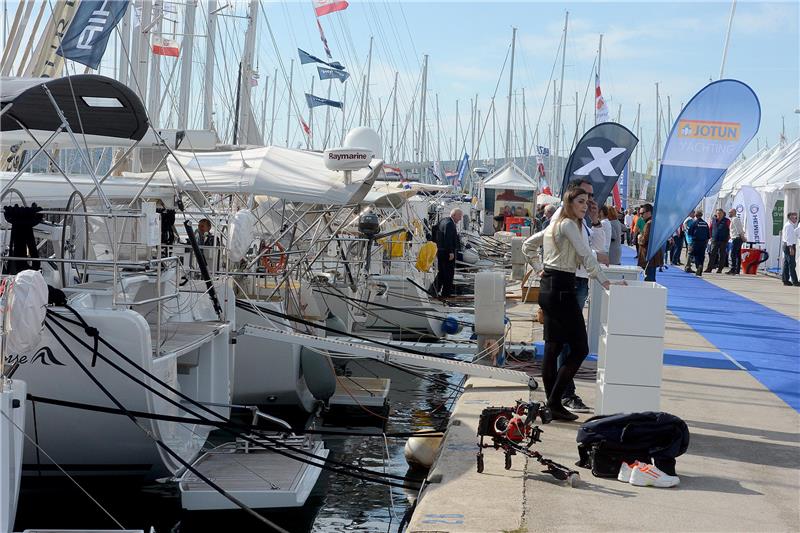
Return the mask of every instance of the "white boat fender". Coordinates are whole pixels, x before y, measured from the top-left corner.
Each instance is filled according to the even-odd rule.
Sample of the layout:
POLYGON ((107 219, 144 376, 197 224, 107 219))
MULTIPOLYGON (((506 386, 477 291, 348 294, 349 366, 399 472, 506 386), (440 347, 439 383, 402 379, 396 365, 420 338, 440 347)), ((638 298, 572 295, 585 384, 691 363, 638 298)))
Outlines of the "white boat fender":
POLYGON ((241 209, 235 214, 231 223, 230 236, 228 240, 228 250, 229 258, 234 262, 240 261, 246 254, 251 245, 255 239, 255 231, 256 221, 254 216, 248 209, 241 209))
POLYGON ((33 270, 24 270, 16 275, 13 286, 13 290, 9 307, 10 313, 10 331, 7 338, 7 353, 20 355, 32 352, 40 344, 46 313, 46 307, 48 303, 48 288, 41 273, 33 270))
POLYGON ((302 347, 300 353, 302 374, 309 390, 316 399, 322 401, 326 401, 332 397, 335 392, 337 382, 334 368, 329 358, 322 354, 312 350, 306 347, 302 347))
POLYGON ((434 462, 439 452, 444 435, 441 433, 429 436, 420 436, 410 437, 407 441, 404 448, 404 455, 407 462, 411 467, 416 467, 426 469, 430 469, 434 462))

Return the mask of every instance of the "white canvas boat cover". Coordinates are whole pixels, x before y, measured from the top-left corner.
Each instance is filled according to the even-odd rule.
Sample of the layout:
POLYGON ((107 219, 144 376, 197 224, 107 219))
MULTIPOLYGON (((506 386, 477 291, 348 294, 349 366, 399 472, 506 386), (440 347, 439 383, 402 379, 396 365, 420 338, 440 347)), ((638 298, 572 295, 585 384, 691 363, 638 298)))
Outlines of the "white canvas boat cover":
POLYGON ((410 198, 421 192, 442 192, 452 188, 446 185, 437 185, 414 182, 407 183, 380 181, 374 183, 371 189, 367 194, 362 203, 369 204, 379 207, 392 207, 396 208, 400 206, 410 198))
MULTIPOLYGON (((76 188, 85 198, 95 188, 95 184, 89 175, 70 176, 69 182, 60 174, 32 173, 25 173, 13 184, 13 190, 19 192, 28 206, 35 202, 41 207, 63 208, 71 195, 76 188)), ((125 202, 130 201, 137 193, 145 182, 145 178, 126 178, 114 177, 109 179, 101 185, 104 193, 112 202, 116 201, 125 202)), ((167 182, 153 180, 144 191, 142 197, 151 200, 160 199, 170 205, 176 192, 172 185, 167 182)), ((16 192, 9 191, 2 200, 2 205, 23 204, 16 192)), ((15 173, 11 172, 0 172, 0 189, 14 177, 15 173)), ((96 191, 89 199, 98 199, 96 191)))
POLYGON ((520 168, 511 161, 494 173, 483 182, 483 187, 493 189, 507 189, 521 191, 533 191, 537 190, 537 185, 534 179, 529 176, 520 168))
POLYGON ((174 152, 179 162, 170 157, 167 163, 170 174, 184 191, 196 190, 183 168, 191 174, 191 178, 202 191, 208 193, 234 193, 263 195, 295 202, 334 205, 340 205, 359 202, 369 189, 363 185, 373 183, 382 168, 383 160, 373 159, 369 167, 352 172, 351 184, 345 185, 343 172, 331 171, 325 167, 322 153, 271 146, 238 151, 201 153, 174 152))

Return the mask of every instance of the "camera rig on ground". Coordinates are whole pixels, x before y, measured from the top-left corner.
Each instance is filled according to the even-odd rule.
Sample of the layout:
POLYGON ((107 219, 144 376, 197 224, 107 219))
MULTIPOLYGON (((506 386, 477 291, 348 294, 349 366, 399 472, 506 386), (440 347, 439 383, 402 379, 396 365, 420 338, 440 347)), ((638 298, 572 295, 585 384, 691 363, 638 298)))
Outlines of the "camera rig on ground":
POLYGON ((537 416, 543 425, 551 422, 552 416, 549 409, 544 405, 537 402, 525 402, 518 399, 515 407, 487 407, 481 413, 478 424, 479 448, 477 455, 477 472, 482 473, 484 469, 484 458, 483 449, 487 448, 502 449, 505 455, 505 469, 511 469, 512 457, 518 453, 535 459, 546 468, 542 471, 560 480, 568 482, 573 488, 580 479, 579 473, 542 456, 539 452, 530 448, 537 442, 541 442, 542 430, 535 423, 537 416), (489 444, 484 443, 485 436, 493 441, 489 444))

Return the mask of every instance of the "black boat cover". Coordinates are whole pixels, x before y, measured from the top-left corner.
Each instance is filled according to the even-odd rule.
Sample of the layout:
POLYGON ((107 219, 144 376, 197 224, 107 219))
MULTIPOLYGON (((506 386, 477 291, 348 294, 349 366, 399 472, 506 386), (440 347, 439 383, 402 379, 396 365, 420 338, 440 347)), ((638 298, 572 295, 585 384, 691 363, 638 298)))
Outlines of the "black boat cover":
POLYGON ((126 85, 107 77, 89 74, 57 78, 18 78, 4 77, 0 79, 0 108, 5 109, 7 105, 12 105, 0 118, 0 131, 11 131, 23 129, 18 122, 30 130, 54 131, 62 124, 43 86, 47 86, 58 106, 63 112, 74 133, 101 136, 139 141, 147 132, 147 118, 145 109, 139 97, 126 85))

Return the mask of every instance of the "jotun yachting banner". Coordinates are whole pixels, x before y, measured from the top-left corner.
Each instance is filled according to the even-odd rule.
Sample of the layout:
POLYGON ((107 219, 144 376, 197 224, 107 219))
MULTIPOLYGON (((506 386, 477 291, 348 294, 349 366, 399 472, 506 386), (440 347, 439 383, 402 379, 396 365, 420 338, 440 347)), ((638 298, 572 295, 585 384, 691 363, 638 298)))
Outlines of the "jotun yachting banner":
POLYGON ((684 108, 675 122, 665 145, 658 177, 647 257, 649 260, 662 247, 691 210, 696 207, 718 182, 731 163, 736 159, 758 131, 761 114, 758 98, 749 86, 737 80, 725 79, 710 83, 695 95, 684 108))
POLYGON ((578 143, 567 163, 561 190, 563 195, 570 181, 576 178, 587 178, 591 180, 593 187, 594 200, 601 206, 605 203, 637 144, 639 139, 629 130, 620 124, 612 122, 605 122, 595 126, 587 131, 578 143))

